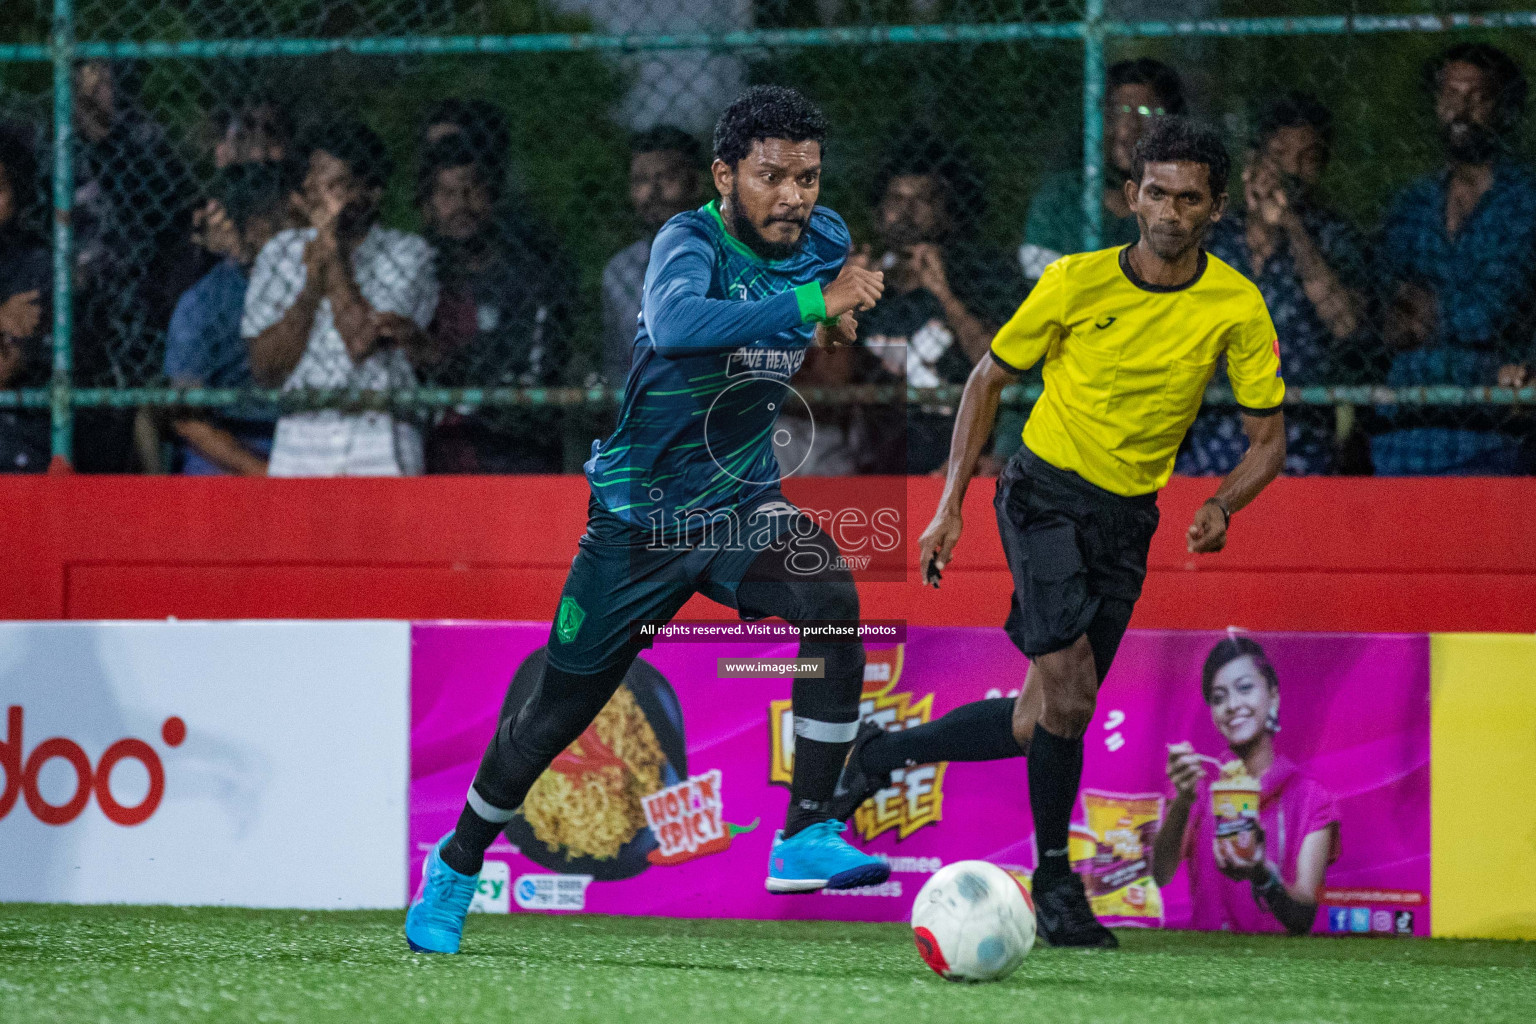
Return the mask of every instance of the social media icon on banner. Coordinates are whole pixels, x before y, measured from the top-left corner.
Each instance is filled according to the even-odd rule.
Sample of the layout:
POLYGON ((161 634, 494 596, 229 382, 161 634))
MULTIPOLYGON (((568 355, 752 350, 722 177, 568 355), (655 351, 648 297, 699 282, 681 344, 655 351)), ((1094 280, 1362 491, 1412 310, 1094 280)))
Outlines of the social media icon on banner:
POLYGON ((1391 912, 1386 910, 1377 910, 1372 913, 1371 920, 1371 931, 1377 933, 1390 933, 1393 929, 1393 917, 1391 912))
POLYGON ((1328 931, 1336 933, 1349 932, 1349 909, 1340 907, 1328 907, 1327 911, 1328 921, 1328 931))
POLYGON ((1350 932, 1355 933, 1369 933, 1371 926, 1371 911, 1367 908, 1351 908, 1350 913, 1350 932))
POLYGON ((1414 934, 1414 928, 1415 916, 1413 912, 1404 910, 1396 913, 1395 918, 1395 930, 1397 935, 1410 935, 1414 934))

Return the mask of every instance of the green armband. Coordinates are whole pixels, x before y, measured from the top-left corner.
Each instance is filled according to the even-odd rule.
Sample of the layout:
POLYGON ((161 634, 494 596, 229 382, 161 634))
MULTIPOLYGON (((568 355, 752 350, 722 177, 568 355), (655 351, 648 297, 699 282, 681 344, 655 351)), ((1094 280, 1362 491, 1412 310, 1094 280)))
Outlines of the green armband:
POLYGON ((793 288, 802 323, 816 322, 821 323, 827 322, 827 312, 822 287, 817 282, 809 282, 793 288))

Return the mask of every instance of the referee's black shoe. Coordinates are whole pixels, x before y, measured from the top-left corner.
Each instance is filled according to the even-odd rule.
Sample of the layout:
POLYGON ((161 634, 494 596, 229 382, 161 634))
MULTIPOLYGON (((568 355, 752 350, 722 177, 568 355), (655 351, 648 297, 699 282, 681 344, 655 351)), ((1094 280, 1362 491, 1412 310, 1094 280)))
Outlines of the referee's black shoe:
POLYGON ((845 821, 851 817, 859 806, 890 784, 889 772, 885 776, 873 775, 864 770, 861 759, 863 749, 870 741, 884 734, 883 728, 876 723, 865 721, 860 726, 849 752, 845 765, 837 782, 831 802, 831 813, 834 819, 845 821))
POLYGON ((1053 947, 1074 947, 1118 948, 1118 941, 1114 934, 1096 919, 1088 902, 1081 877, 1074 872, 1063 877, 1036 883, 1032 890, 1039 934, 1053 947))

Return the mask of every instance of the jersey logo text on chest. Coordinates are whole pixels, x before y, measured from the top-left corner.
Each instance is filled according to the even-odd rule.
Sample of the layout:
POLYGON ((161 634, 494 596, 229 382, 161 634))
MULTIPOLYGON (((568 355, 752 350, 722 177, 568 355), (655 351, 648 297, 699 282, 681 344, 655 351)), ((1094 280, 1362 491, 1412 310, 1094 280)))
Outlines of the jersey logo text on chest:
POLYGON ((741 347, 732 352, 729 358, 726 373, 727 377, 732 377, 751 374, 760 375, 769 375, 787 380, 799 370, 805 357, 804 349, 795 350, 749 347, 741 347))

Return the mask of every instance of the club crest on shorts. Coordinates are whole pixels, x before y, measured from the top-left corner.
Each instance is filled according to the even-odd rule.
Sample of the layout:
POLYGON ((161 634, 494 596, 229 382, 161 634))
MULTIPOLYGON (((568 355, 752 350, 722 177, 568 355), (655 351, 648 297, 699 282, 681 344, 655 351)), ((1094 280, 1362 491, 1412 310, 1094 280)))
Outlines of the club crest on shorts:
POLYGON ((567 596, 562 598, 556 620, 556 634, 560 642, 568 643, 574 639, 578 632, 585 617, 585 612, 573 597, 567 596))

